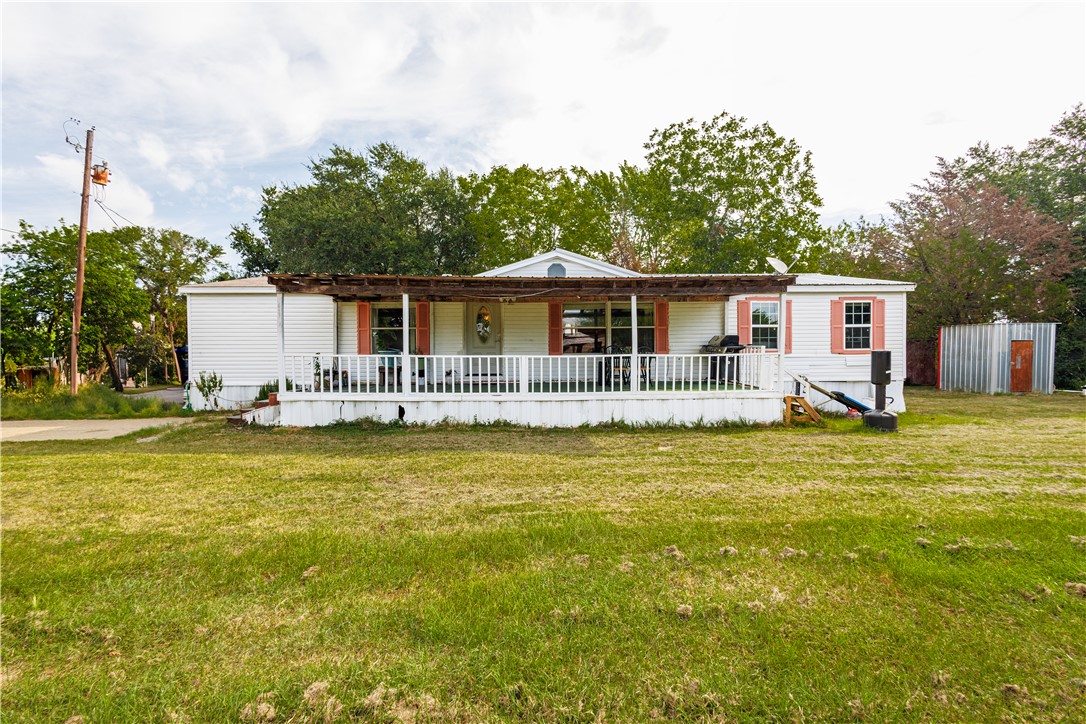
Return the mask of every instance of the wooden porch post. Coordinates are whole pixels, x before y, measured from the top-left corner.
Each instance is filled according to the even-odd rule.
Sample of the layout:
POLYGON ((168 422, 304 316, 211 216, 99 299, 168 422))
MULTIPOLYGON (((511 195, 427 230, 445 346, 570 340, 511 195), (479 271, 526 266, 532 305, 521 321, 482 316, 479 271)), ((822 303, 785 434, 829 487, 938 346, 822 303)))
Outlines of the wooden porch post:
POLYGON ((279 381, 278 394, 281 395, 287 392, 286 381, 285 338, 285 295, 281 292, 277 292, 276 297, 278 346, 279 356, 279 381))
POLYGON ((631 294, 631 353, 630 380, 631 392, 637 392, 639 389, 640 377, 640 369, 638 355, 638 339, 637 296, 631 294))

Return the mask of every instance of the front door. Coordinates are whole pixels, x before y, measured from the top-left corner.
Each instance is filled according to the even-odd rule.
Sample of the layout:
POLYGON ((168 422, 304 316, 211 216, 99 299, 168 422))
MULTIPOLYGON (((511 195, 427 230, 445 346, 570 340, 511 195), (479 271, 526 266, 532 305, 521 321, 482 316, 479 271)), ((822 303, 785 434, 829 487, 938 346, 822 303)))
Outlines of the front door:
POLYGON ((502 345, 501 306, 495 302, 484 303, 467 303, 467 308, 465 336, 466 340, 466 350, 469 355, 501 355, 502 345))
POLYGON ((1029 393, 1032 389, 1033 363, 1033 341, 1012 340, 1011 345, 1011 371, 1010 392, 1015 393, 1029 393))

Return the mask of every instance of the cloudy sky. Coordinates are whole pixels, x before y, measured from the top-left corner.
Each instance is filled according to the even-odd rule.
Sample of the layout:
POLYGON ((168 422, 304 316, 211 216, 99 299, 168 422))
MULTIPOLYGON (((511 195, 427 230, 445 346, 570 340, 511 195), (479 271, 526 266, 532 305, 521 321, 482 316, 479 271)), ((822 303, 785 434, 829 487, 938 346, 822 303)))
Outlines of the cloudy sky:
MULTIPOLYGON (((977 141, 1018 146, 1040 135, 1086 95, 1086 3, 598 4, 18 4, 2 5, 3 239, 23 219, 37 227, 78 220, 82 159, 65 141, 65 119, 82 119, 66 129, 81 140, 87 126, 96 125, 95 157, 109 162, 114 181, 99 195, 115 221, 175 228, 225 245, 230 224, 252 220, 263 186, 305 182, 305 164, 337 143, 358 149, 389 140, 426 161, 462 172, 504 165, 614 167, 623 160, 638 162, 651 130, 688 118, 707 119, 723 110, 770 126, 812 152, 826 222, 881 214, 933 168, 936 156, 956 157, 977 141)), ((113 221, 103 208, 91 206, 92 228, 111 228, 113 221)))

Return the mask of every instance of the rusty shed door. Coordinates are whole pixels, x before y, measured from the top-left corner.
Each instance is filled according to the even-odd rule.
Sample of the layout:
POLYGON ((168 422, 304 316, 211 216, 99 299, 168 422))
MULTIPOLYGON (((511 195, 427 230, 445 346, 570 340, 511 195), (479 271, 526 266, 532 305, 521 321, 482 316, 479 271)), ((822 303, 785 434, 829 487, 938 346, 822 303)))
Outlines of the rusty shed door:
POLYGON ((1011 363, 1010 392, 1015 393, 1029 393, 1032 389, 1033 367, 1033 341, 1011 340, 1011 363))

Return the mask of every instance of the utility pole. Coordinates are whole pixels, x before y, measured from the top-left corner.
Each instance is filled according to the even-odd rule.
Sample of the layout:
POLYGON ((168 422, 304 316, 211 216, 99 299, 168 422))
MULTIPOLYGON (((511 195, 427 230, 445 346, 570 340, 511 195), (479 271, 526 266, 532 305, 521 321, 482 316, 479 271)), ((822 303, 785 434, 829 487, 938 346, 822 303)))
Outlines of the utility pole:
POLYGON ((93 139, 94 128, 92 126, 87 132, 79 231, 71 344, 70 376, 70 390, 73 395, 78 392, 78 349, 81 321, 88 219, 90 195, 93 139))

